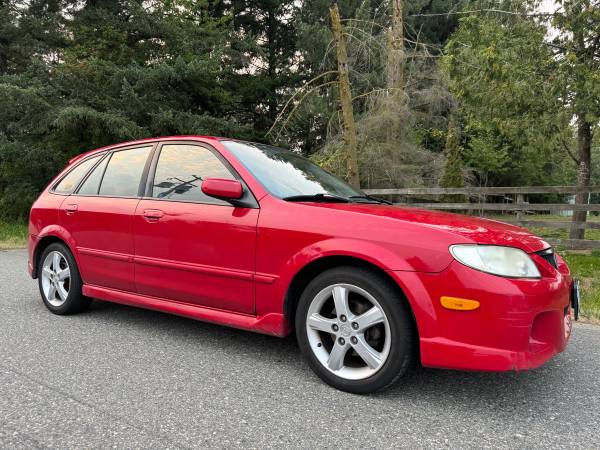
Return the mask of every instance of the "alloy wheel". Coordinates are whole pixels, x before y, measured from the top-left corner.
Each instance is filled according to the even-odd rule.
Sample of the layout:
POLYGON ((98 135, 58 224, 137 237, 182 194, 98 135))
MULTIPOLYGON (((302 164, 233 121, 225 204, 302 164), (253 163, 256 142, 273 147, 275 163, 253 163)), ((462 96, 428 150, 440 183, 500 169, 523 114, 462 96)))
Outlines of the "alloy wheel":
POLYGON ((372 295, 362 288, 349 284, 334 284, 323 289, 314 297, 307 312, 306 329, 310 346, 318 361, 329 371, 342 378, 350 380, 358 380, 370 377, 380 369, 386 361, 390 351, 391 337, 389 321, 383 308, 372 295))
POLYGON ((65 256, 57 251, 53 251, 48 254, 44 260, 41 273, 42 289, 45 297, 49 304, 55 307, 61 307, 66 301, 68 296, 71 283, 71 276, 69 264, 65 256))

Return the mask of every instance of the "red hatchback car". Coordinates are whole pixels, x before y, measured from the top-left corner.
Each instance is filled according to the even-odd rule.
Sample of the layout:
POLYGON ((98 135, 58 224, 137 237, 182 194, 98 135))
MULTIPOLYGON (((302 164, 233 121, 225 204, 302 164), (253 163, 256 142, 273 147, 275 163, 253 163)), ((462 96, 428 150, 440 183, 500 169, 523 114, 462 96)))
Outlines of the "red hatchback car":
POLYGON ((546 242, 523 229, 495 221, 430 211, 395 207, 363 194, 299 155, 266 145, 212 137, 184 136, 136 141, 99 149, 76 157, 40 196, 31 209, 29 232, 29 272, 37 280, 44 303, 56 315, 83 311, 93 298, 142 307, 282 337, 295 330, 301 350, 318 376, 337 388, 356 393, 369 393, 390 385, 401 376, 415 359, 430 367, 497 371, 536 368, 564 349, 571 334, 571 306, 576 309, 579 293, 566 264, 546 242))

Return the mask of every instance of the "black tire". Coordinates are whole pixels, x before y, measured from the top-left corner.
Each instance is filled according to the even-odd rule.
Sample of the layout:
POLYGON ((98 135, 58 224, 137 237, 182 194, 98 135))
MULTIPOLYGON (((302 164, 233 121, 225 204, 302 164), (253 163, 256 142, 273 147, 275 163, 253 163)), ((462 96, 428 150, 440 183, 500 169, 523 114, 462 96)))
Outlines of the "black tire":
POLYGON ((38 277, 38 285, 42 299, 46 307, 53 313, 59 315, 65 315, 72 314, 84 311, 90 306, 92 299, 85 297, 82 293, 82 289, 83 283, 75 260, 69 249, 63 243, 52 243, 44 250, 39 259, 37 271, 38 277), (70 272, 70 276, 68 288, 68 294, 65 301, 61 304, 57 306, 51 303, 44 292, 43 281, 43 264, 47 257, 54 252, 58 252, 67 261, 70 272))
MULTIPOLYGON (((313 371, 325 382, 338 389, 357 394, 367 394, 382 390, 390 386, 406 373, 413 363, 418 340, 410 308, 398 288, 389 280, 375 272, 367 269, 348 266, 330 269, 316 277, 308 284, 301 296, 296 311, 295 324, 297 339, 301 350, 313 371), (311 347, 306 326, 309 309, 312 302, 319 293, 329 287, 340 283, 356 286, 368 292, 379 303, 387 318, 391 338, 388 356, 382 366, 373 374, 366 378, 353 380, 338 376, 323 365, 319 360, 311 347)), ((325 346, 319 343, 318 347, 325 346)))

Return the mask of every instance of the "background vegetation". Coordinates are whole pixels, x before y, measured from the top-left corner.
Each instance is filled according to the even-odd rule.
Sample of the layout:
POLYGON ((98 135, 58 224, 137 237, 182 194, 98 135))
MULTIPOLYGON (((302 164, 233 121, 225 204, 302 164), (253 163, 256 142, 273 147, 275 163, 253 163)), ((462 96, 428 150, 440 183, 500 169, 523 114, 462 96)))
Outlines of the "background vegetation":
MULTIPOLYGON (((209 134, 272 142, 297 150, 344 175, 345 154, 336 84, 336 64, 329 15, 330 0, 172 0, 0 1, 0 214, 6 219, 24 218, 37 193, 69 158, 85 150, 130 139, 171 134, 209 134)), ((591 180, 599 180, 597 127, 600 107, 600 7, 597 0, 527 1, 405 0, 401 5, 401 61, 393 66, 399 73, 401 95, 390 95, 388 36, 391 20, 391 0, 339 0, 349 59, 349 70, 357 132, 362 187, 561 184, 573 184, 591 170, 591 180), (592 161, 586 165, 581 155, 587 139, 592 161)))

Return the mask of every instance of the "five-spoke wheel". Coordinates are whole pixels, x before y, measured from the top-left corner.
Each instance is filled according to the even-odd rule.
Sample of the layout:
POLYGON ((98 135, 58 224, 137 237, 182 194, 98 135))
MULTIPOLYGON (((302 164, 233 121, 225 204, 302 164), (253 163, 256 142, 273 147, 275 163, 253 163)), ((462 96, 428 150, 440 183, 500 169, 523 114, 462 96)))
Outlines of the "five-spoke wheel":
POLYGON ((65 256, 58 251, 50 251, 46 256, 42 264, 41 279, 43 294, 48 302, 53 306, 59 307, 66 302, 69 292, 71 275, 69 265, 65 256))
POLYGON ((310 282, 302 294, 296 313, 296 332, 300 346, 315 372, 328 383, 340 389, 357 393, 369 393, 389 386, 406 371, 411 361, 414 347, 414 325, 405 299, 400 291, 385 277, 371 270, 353 267, 338 267, 323 273, 310 282))
POLYGON ((339 284, 328 286, 316 295, 309 308, 306 325, 308 338, 317 358, 328 370, 345 379, 363 379, 372 375, 382 367, 389 354, 391 340, 389 323, 383 309, 374 297, 365 290, 355 285, 339 284))

